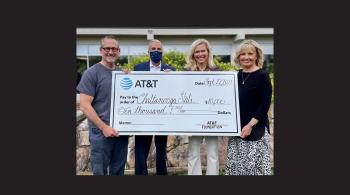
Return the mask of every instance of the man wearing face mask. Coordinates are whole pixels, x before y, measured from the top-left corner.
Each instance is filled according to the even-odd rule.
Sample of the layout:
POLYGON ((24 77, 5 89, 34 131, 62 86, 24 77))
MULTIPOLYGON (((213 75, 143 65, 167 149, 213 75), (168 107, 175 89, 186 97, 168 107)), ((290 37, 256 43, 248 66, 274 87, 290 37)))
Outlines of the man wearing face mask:
MULTIPOLYGON (((155 39, 149 41, 148 48, 149 55, 151 60, 147 62, 139 64, 134 66, 134 71, 150 71, 154 72, 161 71, 175 71, 175 68, 161 62, 163 49, 162 44, 159 40, 155 39)), ((148 175, 147 164, 147 160, 153 136, 151 135, 140 135, 135 137, 135 175, 148 175)), ((166 168, 167 153, 166 149, 167 143, 167 136, 155 136, 156 156, 156 175, 167 175, 167 166, 166 168)))

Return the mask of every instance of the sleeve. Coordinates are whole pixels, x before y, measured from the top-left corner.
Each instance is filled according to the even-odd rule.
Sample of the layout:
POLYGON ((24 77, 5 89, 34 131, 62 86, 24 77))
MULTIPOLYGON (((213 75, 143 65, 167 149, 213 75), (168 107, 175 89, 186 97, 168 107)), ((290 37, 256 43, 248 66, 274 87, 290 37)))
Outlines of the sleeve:
POLYGON ((138 64, 134 66, 134 71, 140 71, 141 64, 138 64))
POLYGON ((260 83, 258 91, 259 105, 257 110, 254 116, 257 120, 262 121, 264 120, 264 118, 268 112, 270 106, 272 94, 272 87, 270 79, 268 75, 269 74, 265 72, 261 75, 259 83, 260 81, 260 83))
POLYGON ((84 73, 76 89, 81 93, 95 97, 93 96, 95 96, 96 80, 94 76, 93 71, 90 70, 92 69, 87 69, 84 73))
POLYGON ((138 65, 135 65, 133 70, 136 71, 138 71, 138 65))
POLYGON ((169 69, 173 71, 176 71, 176 68, 167 64, 162 65, 164 66, 164 69, 169 69))

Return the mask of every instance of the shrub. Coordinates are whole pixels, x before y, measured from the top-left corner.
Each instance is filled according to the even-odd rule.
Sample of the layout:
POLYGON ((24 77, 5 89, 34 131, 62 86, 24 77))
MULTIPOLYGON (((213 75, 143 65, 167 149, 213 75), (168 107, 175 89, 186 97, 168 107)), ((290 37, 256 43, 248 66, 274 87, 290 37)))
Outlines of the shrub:
MULTIPOLYGON (((185 58, 185 53, 180 52, 175 50, 170 50, 169 52, 163 53, 162 60, 162 62, 176 68, 176 70, 180 71, 183 70, 184 67, 186 63, 185 58)), ((128 68, 132 70, 133 70, 134 66, 137 64, 149 61, 150 59, 148 54, 146 53, 142 54, 144 55, 134 56, 130 56, 129 59, 129 63, 127 64, 122 64, 120 65, 124 68, 128 68)))
POLYGON ((146 62, 150 60, 148 55, 147 53, 143 53, 145 54, 134 56, 129 56, 128 59, 129 63, 125 64, 121 64, 122 68, 127 68, 131 70, 133 70, 135 65, 141 63, 146 62))
POLYGON ((215 56, 214 59, 214 64, 217 65, 220 70, 225 71, 230 71, 237 70, 240 68, 237 66, 233 65, 229 62, 222 62, 221 57, 217 56, 215 56))
POLYGON ((177 71, 181 71, 183 70, 185 65, 186 65, 186 59, 185 61, 186 55, 185 53, 174 50, 170 50, 169 52, 164 53, 163 57, 164 63, 165 63, 171 66, 176 68, 177 71))
MULTIPOLYGON (((163 54, 162 62, 176 68, 177 71, 181 71, 183 70, 185 65, 186 65, 186 54, 182 52, 175 50, 171 50, 163 54)), ((142 54, 144 55, 134 56, 130 56, 129 59, 129 63, 127 64, 122 64, 120 65, 124 68, 128 68, 132 70, 133 70, 134 66, 137 64, 149 61, 149 57, 147 53, 142 54)), ((214 64, 216 64, 221 70, 226 71, 238 70, 240 68, 237 66, 235 66, 228 62, 223 62, 219 56, 215 56, 214 59, 214 64)))

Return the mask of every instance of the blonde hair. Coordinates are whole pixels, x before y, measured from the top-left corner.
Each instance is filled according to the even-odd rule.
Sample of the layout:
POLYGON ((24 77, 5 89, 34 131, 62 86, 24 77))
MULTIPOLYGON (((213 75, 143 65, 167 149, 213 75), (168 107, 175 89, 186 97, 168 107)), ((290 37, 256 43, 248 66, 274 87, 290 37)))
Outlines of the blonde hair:
POLYGON ((240 62, 239 57, 244 47, 251 46, 255 48, 257 57, 256 64, 258 67, 262 68, 264 60, 264 56, 260 44, 255 41, 251 39, 246 39, 240 44, 234 53, 234 60, 235 64, 241 66, 240 62))
POLYGON ((191 46, 187 56, 186 59, 186 63, 185 68, 193 71, 197 69, 197 65, 194 56, 195 49, 197 46, 202 44, 205 45, 208 52, 208 67, 211 69, 215 69, 216 67, 215 63, 214 65, 213 55, 210 44, 209 43, 206 39, 198 39, 194 41, 191 46))

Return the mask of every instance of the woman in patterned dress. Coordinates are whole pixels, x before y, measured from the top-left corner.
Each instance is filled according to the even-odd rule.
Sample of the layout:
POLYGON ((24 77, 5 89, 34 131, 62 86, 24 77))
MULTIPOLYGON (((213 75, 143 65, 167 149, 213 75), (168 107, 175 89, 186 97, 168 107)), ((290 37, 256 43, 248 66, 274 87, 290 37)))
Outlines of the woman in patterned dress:
POLYGON ((261 69, 263 64, 264 56, 260 45, 255 40, 244 40, 236 50, 234 60, 236 64, 240 65, 242 69, 238 73, 239 102, 240 106, 241 136, 231 137, 229 139, 227 150, 227 157, 225 173, 227 175, 271 175, 270 159, 269 154, 269 130, 268 111, 271 103, 272 87, 268 73, 261 69))

